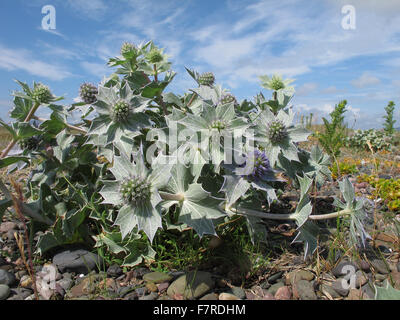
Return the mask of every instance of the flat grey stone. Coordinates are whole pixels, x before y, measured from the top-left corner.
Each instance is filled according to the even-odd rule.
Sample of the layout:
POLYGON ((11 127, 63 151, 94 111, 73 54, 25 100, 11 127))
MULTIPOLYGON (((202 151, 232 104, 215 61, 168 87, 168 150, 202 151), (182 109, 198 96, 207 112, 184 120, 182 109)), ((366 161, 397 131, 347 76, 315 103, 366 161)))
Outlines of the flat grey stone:
POLYGON ((80 274, 86 274, 93 270, 97 270, 99 266, 100 268, 103 262, 99 256, 86 250, 80 249, 79 250, 69 251, 71 250, 64 251, 54 256, 53 262, 58 268, 61 273, 68 272, 74 272, 80 274))
POLYGON ((172 298, 176 294, 182 295, 186 299, 194 299, 198 298, 214 288, 215 282, 212 278, 211 274, 207 272, 201 271, 193 271, 186 274, 179 277, 179 278, 172 282, 167 291, 168 295, 172 298))
POLYGON ((350 274, 354 273, 359 270, 358 266, 354 263, 347 261, 342 261, 335 267, 331 270, 332 274, 337 278, 350 274))
POLYGON ((7 286, 11 286, 16 282, 16 278, 14 274, 10 272, 0 269, 0 284, 7 285, 7 286))
POLYGON ((5 300, 9 297, 10 293, 10 289, 8 285, 2 284, 0 284, 0 300, 5 300))
POLYGON ((231 293, 240 299, 244 299, 246 298, 246 294, 244 290, 242 288, 234 286, 234 287, 231 288, 231 293))
POLYGON ((340 298, 341 296, 331 285, 323 284, 322 284, 320 288, 321 291, 324 292, 328 293, 332 298, 337 299, 335 298, 340 298))
POLYGON ((267 290, 272 296, 276 296, 275 295, 279 288, 280 288, 284 286, 285 286, 285 284, 281 282, 278 282, 270 286, 268 290, 267 290))
POLYGON ((347 284, 349 282, 345 279, 340 278, 333 282, 332 284, 332 288, 339 294, 343 297, 346 297, 349 293, 349 289, 347 285, 345 285, 344 286, 342 281, 344 280, 346 283, 347 284))
POLYGON ((371 259, 371 264, 374 269, 379 273, 382 274, 386 274, 390 273, 390 269, 389 268, 384 261, 383 261, 379 259, 373 259, 372 261, 371 259))
POLYGON ((305 280, 300 280, 294 285, 297 293, 298 298, 301 300, 317 300, 317 296, 314 290, 314 286, 312 282, 305 280))
POLYGON ((170 275, 165 273, 159 272, 151 272, 149 273, 145 273, 147 274, 143 275, 143 280, 147 282, 151 282, 157 284, 170 281, 173 277, 170 275))

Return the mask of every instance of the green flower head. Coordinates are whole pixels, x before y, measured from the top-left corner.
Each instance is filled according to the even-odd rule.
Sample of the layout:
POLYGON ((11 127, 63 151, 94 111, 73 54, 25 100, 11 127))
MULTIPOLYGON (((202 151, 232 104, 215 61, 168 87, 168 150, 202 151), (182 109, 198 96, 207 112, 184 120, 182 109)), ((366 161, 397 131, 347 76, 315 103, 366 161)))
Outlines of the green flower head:
POLYGON ((154 64, 162 62, 164 58, 161 50, 157 49, 158 48, 154 48, 152 49, 151 49, 149 53, 148 53, 146 57, 148 61, 152 64, 154 64))
POLYGON ((92 84, 88 83, 83 83, 80 87, 80 97, 82 100, 83 101, 88 104, 92 104, 96 102, 97 99, 96 96, 98 94, 98 90, 97 87, 92 84))
POLYGON ((47 104, 48 103, 52 100, 53 96, 49 88, 46 86, 40 83, 39 84, 35 84, 32 94, 32 98, 36 101, 34 102, 47 104))
POLYGON ((122 55, 124 56, 133 52, 135 52, 136 48, 134 44, 129 42, 124 42, 122 45, 120 50, 121 54, 122 55))
POLYGON ((121 122, 126 121, 129 115, 130 111, 130 104, 123 100, 120 100, 114 105, 112 110, 112 114, 111 116, 114 122, 121 122))
POLYGON ((268 137, 272 143, 276 144, 284 141, 288 136, 287 128, 286 127, 283 122, 279 120, 275 120, 270 123, 267 131, 268 133, 268 137))
POLYGON ((213 85, 215 81, 215 77, 213 73, 209 72, 205 72, 199 76, 197 80, 200 85, 208 86, 212 86, 213 85))
POLYGON ((281 76, 277 75, 273 75, 272 77, 266 76, 260 76, 261 82, 262 80, 261 86, 265 88, 270 90, 277 91, 285 89, 293 89, 293 87, 287 86, 295 80, 291 79, 286 79, 284 80, 281 76))

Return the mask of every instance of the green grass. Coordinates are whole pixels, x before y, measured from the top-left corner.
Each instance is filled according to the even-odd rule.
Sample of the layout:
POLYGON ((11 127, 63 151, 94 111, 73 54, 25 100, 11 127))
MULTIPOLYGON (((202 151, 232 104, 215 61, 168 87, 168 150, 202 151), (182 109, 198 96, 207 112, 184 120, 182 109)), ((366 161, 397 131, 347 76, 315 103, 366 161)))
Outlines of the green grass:
POLYGON ((261 244, 253 244, 247 231, 244 216, 238 219, 232 218, 231 223, 215 227, 220 241, 220 245, 214 248, 210 244, 213 238, 212 236, 205 236, 201 238, 192 230, 187 230, 182 233, 170 231, 158 233, 154 242, 154 248, 157 252, 156 257, 156 261, 151 264, 151 269, 158 271, 165 272, 173 270, 183 270, 187 271, 196 269, 207 270, 213 270, 217 268, 219 272, 227 274, 230 272, 235 281, 243 282, 252 277, 259 271, 266 268, 270 264, 269 255, 270 250, 261 244))

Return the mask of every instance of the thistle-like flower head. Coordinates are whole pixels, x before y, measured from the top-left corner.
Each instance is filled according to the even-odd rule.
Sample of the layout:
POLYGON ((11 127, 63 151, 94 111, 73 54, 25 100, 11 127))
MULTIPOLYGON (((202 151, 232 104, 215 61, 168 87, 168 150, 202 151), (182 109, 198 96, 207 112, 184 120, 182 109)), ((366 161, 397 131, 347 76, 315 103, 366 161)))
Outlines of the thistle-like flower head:
POLYGON ((270 90, 277 91, 284 89, 293 89, 293 87, 291 87, 287 86, 295 80, 291 79, 285 79, 285 80, 279 75, 273 75, 272 77, 266 76, 260 76, 261 81, 262 81, 261 85, 265 88, 270 90))
POLYGON ((35 84, 32 94, 32 98, 33 98, 35 102, 40 103, 49 103, 53 97, 53 96, 49 88, 46 86, 40 83, 39 84, 35 84))
POLYGON ((120 52, 123 56, 135 51, 136 49, 135 45, 132 43, 128 42, 124 42, 121 47, 120 52))
POLYGON ((88 83, 83 83, 80 87, 80 98, 87 104, 92 104, 96 102, 97 100, 96 95, 98 94, 98 90, 97 87, 92 84, 88 83))
POLYGON ((227 122, 223 120, 216 120, 212 122, 210 127, 212 128, 210 129, 218 129, 219 131, 224 130, 227 126, 227 122))
POLYGON ((131 178, 124 181, 121 186, 120 192, 122 197, 126 203, 138 206, 143 204, 150 200, 151 196, 151 184, 144 178, 135 176, 131 178))
POLYGON ((130 110, 130 106, 126 101, 122 100, 119 100, 114 106, 112 110, 112 114, 111 117, 112 118, 114 122, 122 122, 126 120, 128 118, 130 110))
POLYGON ((268 133, 268 137, 272 143, 276 144, 281 142, 288 137, 288 134, 287 129, 283 122, 279 120, 275 120, 270 123, 267 131, 268 133))
POLYGON ((148 53, 146 57, 151 64, 155 64, 160 62, 163 60, 163 56, 162 51, 156 48, 152 48, 154 49, 151 49, 149 53, 148 53))
POLYGON ((228 94, 223 95, 220 101, 221 104, 225 104, 232 103, 236 104, 237 102, 236 98, 231 94, 228 93, 228 94))
POLYGON ((36 137, 32 137, 30 138, 24 139, 19 142, 19 145, 22 150, 24 150, 33 151, 37 149, 39 144, 39 139, 36 137))
POLYGON ((246 174, 253 180, 258 180, 262 179, 265 175, 272 174, 273 171, 270 165, 270 161, 265 153, 257 149, 247 154, 245 163, 241 166, 246 168, 245 169, 246 174))
POLYGON ((199 76, 197 80, 200 85, 211 86, 213 85, 215 81, 215 77, 213 73, 211 72, 205 72, 199 76))

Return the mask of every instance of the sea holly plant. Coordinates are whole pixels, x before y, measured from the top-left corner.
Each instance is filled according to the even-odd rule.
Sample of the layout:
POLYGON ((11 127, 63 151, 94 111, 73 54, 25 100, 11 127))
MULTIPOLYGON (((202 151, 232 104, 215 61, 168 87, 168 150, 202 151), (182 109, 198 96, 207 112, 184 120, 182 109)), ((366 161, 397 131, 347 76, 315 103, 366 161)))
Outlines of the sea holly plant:
POLYGON ((267 153, 272 166, 276 164, 279 155, 281 152, 286 159, 291 160, 299 161, 298 152, 298 148, 296 147, 296 143, 306 141, 310 133, 309 131, 300 126, 293 126, 294 113, 290 108, 288 111, 280 110, 276 116, 269 110, 267 109, 260 112, 254 117, 255 133, 255 138, 258 144, 265 149, 267 153))
MULTIPOLYGON (((293 92, 289 82, 277 76, 263 78, 263 86, 274 91, 271 101, 260 94, 252 101, 240 101, 219 83, 212 72, 201 73, 186 69, 194 79, 194 86, 182 95, 166 91, 175 76, 164 50, 150 41, 139 45, 123 43, 118 57, 111 58, 108 65, 115 70, 98 84, 83 83, 77 90, 82 101, 69 106, 60 105, 45 85, 34 84, 32 88, 21 82, 22 91, 14 93, 14 107, 10 114, 13 120, 11 124, 0 122, 14 140, 2 153, 0 167, 10 171, 17 170, 25 163, 32 164, 32 171, 24 186, 24 199, 20 199, 23 214, 30 219, 31 231, 43 231, 35 250, 42 255, 60 246, 76 244, 100 248, 119 259, 123 265, 131 266, 157 258, 152 244, 157 235, 174 231, 193 230, 200 238, 208 234, 217 235, 218 225, 228 223, 237 216, 245 216, 252 241, 265 241, 268 235, 262 222, 269 219, 294 221, 299 229, 294 241, 304 243, 305 255, 312 254, 317 248, 319 229, 315 221, 335 218, 350 219, 350 241, 366 240, 367 236, 363 228, 363 202, 355 198, 352 184, 346 178, 341 183, 342 197, 335 202, 337 212, 319 214, 318 209, 313 212, 309 194, 313 188, 320 188, 329 176, 329 158, 316 146, 310 152, 300 149, 298 143, 305 141, 310 133, 305 128, 293 125, 294 113, 289 107, 293 92), (271 205, 288 183, 299 189, 298 204, 290 213, 274 213, 271 205), (79 122, 72 123, 71 113, 77 109, 84 111, 79 122), (49 117, 45 119, 34 115, 39 107, 47 108, 49 117)), ((12 196, 5 183, 0 180, 0 187, 6 199, 0 200, 0 216, 7 210, 12 211, 12 196)))

